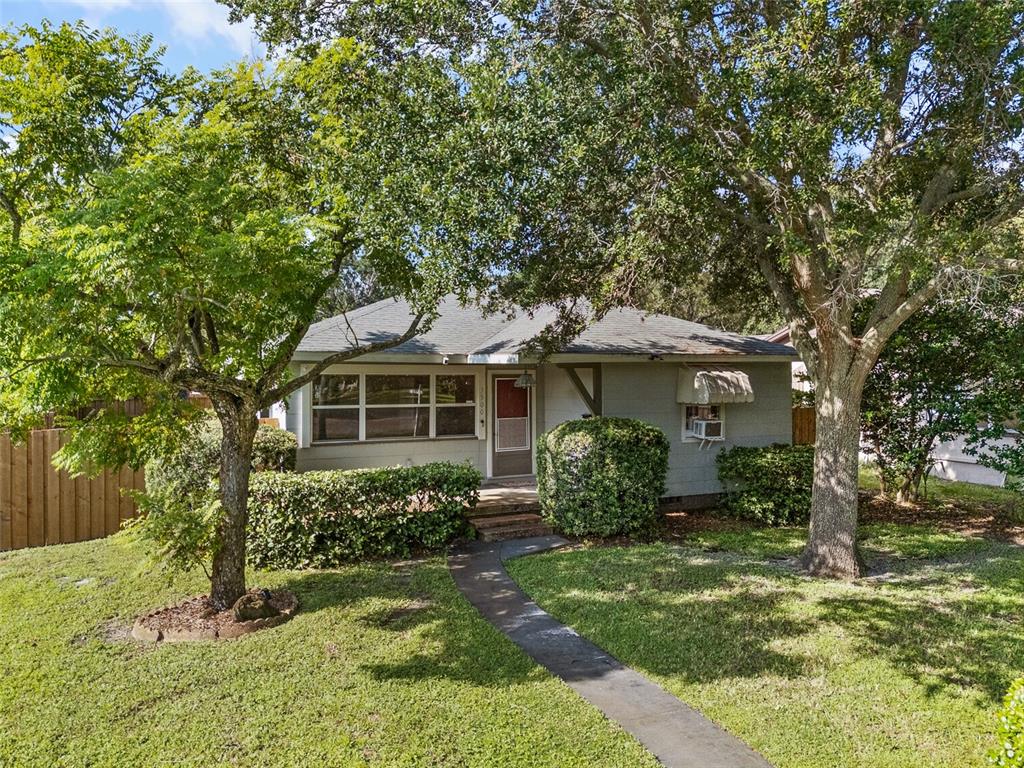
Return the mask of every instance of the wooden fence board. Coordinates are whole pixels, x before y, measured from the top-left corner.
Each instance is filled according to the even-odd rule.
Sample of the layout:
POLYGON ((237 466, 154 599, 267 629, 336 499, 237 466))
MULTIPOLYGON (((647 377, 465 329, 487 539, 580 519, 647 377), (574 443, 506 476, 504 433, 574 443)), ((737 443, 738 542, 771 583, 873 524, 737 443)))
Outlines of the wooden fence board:
POLYGON ((11 473, 12 463, 10 438, 6 435, 0 435, 0 551, 13 548, 12 539, 12 518, 11 473))
MULTIPOLYGON (((63 470, 59 473, 60 495, 60 525, 61 541, 65 543, 73 542, 78 540, 76 514, 77 510, 76 481, 70 474, 63 470)), ((61 432, 58 437, 58 443, 61 448, 67 443, 66 434, 61 432)))
POLYGON ((12 489, 12 549, 28 547, 28 444, 19 444, 12 447, 11 477, 12 489))
POLYGON ((92 520, 91 533, 91 538, 98 538, 105 535, 106 524, 105 503, 106 505, 105 492, 105 484, 103 475, 99 475, 90 479, 91 522, 92 520))
POLYGON ((45 483, 47 459, 45 449, 45 436, 44 431, 35 431, 30 434, 29 497, 28 504, 29 514, 29 546, 37 546, 45 544, 45 483))
POLYGON ((816 419, 814 407, 793 407, 792 438, 793 445, 814 445, 816 437, 816 419))
POLYGON ((63 430, 36 430, 24 444, 13 444, 8 435, 0 434, 0 551, 45 544, 66 543, 109 535, 117 531, 125 520, 137 514, 133 498, 121 493, 122 489, 142 489, 144 485, 143 473, 126 467, 105 472, 95 478, 73 477, 52 465, 52 457, 66 441, 63 430))
POLYGON ((86 477, 80 475, 75 478, 76 502, 76 532, 75 541, 82 541, 87 540, 92 537, 91 518, 91 502, 89 494, 91 484, 86 477))
POLYGON ((106 502, 105 507, 105 529, 107 533, 116 532, 119 528, 120 524, 119 513, 119 506, 120 502, 117 475, 117 471, 109 471, 104 473, 103 477, 105 482, 104 487, 104 494, 106 502))
POLYGON ((56 430, 48 430, 44 433, 45 499, 45 526, 44 539, 46 544, 54 544, 62 542, 60 527, 60 488, 59 471, 53 466, 52 457, 59 449, 60 433, 56 430))

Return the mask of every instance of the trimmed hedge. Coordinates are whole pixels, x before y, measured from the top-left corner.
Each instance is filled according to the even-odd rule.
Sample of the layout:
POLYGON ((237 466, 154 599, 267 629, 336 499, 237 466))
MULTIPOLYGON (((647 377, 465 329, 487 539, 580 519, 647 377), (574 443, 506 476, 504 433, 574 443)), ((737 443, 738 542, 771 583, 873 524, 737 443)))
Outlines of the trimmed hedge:
POLYGON ((1004 700, 1004 705, 998 716, 999 720, 997 731, 998 746, 990 755, 990 764, 1006 768, 1024 768, 1024 678, 1019 678, 1011 686, 1004 700))
POLYGON ((726 490, 724 509, 737 517, 758 521, 770 525, 804 524, 809 520, 813 476, 814 454, 813 446, 795 446, 784 444, 775 444, 767 447, 736 447, 720 452, 717 457, 718 476, 726 490))
POLYGON ((250 485, 248 550, 250 563, 263 568, 334 567, 346 561, 369 556, 408 556, 414 548, 439 549, 467 530, 465 511, 476 504, 482 475, 472 466, 440 462, 420 466, 341 471, 324 471, 301 473, 256 473, 250 485))
POLYGON ((662 429, 638 420, 612 417, 595 417, 562 423, 541 436, 537 449, 537 474, 539 501, 545 518, 557 529, 574 536, 608 536, 638 531, 652 525, 656 518, 659 501, 664 491, 668 464, 669 442, 662 429))

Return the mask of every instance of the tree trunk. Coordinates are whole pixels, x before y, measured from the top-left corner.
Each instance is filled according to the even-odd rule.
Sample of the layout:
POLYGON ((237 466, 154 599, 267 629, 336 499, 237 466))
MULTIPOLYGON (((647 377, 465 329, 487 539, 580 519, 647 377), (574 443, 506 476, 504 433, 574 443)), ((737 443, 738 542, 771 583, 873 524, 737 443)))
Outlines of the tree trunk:
POLYGON ((246 537, 247 508, 252 460, 253 443, 257 427, 255 410, 232 403, 213 402, 223 431, 220 454, 220 496, 222 515, 218 531, 219 545, 213 559, 211 578, 211 600, 218 609, 228 608, 245 593, 246 537))
POLYGON ((856 544, 858 501, 859 440, 861 400, 865 375, 851 366, 828 361, 816 378, 816 433, 814 475, 808 544, 802 556, 802 565, 813 575, 834 578, 856 578, 863 571, 863 562, 856 544))

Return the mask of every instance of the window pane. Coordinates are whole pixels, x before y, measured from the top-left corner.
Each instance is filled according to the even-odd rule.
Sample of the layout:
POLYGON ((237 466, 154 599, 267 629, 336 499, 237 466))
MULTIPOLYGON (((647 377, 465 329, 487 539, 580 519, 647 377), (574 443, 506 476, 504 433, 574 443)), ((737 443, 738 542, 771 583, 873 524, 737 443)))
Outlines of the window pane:
POLYGON ((438 404, 451 403, 475 403, 475 377, 471 375, 438 375, 436 379, 436 396, 438 404))
POLYGON ((429 437, 429 407, 405 407, 401 408, 366 408, 366 439, 393 437, 429 437))
POLYGON ((366 404, 429 404, 430 396, 429 375, 366 375, 366 404))
POLYGON ((475 417, 476 407, 472 406, 444 407, 438 408, 436 412, 436 436, 475 435, 475 417))
POLYGON ((359 405, 359 375, 322 375, 315 380, 313 386, 313 405, 359 405))
POLYGON ((339 440, 357 440, 359 433, 359 410, 355 408, 318 408, 312 410, 314 441, 339 440))

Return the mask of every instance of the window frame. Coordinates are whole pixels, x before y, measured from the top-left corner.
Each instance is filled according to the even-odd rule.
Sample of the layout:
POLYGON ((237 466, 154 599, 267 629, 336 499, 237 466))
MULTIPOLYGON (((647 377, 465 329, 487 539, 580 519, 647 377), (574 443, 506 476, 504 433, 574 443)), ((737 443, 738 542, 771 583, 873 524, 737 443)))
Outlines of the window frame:
POLYGON ((311 416, 310 444, 345 443, 357 441, 362 434, 363 420, 361 409, 364 395, 363 390, 363 380, 358 374, 348 373, 334 373, 332 374, 321 374, 321 376, 329 375, 350 377, 355 376, 357 380, 358 400, 357 404, 317 404, 314 399, 315 381, 310 383, 310 407, 311 416), (315 439, 316 427, 315 410, 357 410, 357 438, 354 440, 350 438, 334 438, 322 440, 315 439))
POLYGON ((707 404, 687 403, 682 404, 681 435, 682 442, 700 443, 707 442, 721 442, 726 439, 727 431, 727 424, 725 416, 726 410, 724 404, 716 403, 707 404), (713 408, 718 410, 718 414, 717 418, 722 424, 722 433, 721 437, 709 438, 701 438, 696 436, 687 426, 688 418, 687 411, 691 408, 713 408))
POLYGON ((431 370, 413 369, 403 366, 398 370, 367 369, 356 371, 334 370, 329 369, 320 376, 354 376, 358 378, 359 404, 339 406, 331 405, 316 405, 313 401, 314 380, 309 386, 309 400, 310 446, 341 445, 360 443, 417 442, 437 440, 480 440, 480 373, 476 371, 457 370, 431 370), (371 409, 388 409, 392 408, 427 408, 429 415, 429 430, 426 436, 366 437, 367 411, 371 409), (366 376, 427 376, 429 380, 429 403, 421 405, 406 403, 393 403, 389 404, 367 403, 366 376), (314 410, 340 408, 358 410, 358 438, 316 440, 314 410), (438 404, 437 399, 437 380, 438 376, 462 376, 471 377, 473 381, 473 400, 469 403, 450 403, 438 404), (455 435, 437 435, 437 410, 439 408, 474 408, 473 432, 455 435))

